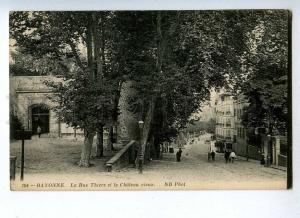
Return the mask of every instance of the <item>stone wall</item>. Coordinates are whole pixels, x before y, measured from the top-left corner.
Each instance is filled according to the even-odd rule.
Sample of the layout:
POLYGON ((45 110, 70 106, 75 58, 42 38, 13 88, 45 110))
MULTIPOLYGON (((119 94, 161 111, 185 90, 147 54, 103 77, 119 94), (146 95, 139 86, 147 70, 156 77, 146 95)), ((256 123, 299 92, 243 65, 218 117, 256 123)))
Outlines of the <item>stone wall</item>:
MULTIPOLYGON (((45 107, 49 108, 49 136, 55 137, 59 137, 59 130, 63 133, 67 133, 74 132, 73 128, 67 127, 63 122, 59 128, 59 123, 56 114, 50 109, 55 105, 48 97, 52 95, 51 90, 43 83, 46 81, 54 81, 59 82, 63 79, 51 76, 11 76, 10 79, 10 110, 15 113, 23 124, 25 129, 32 130, 31 107, 35 105, 42 105, 45 107)), ((77 134, 79 134, 83 131, 77 129, 77 134)))
MULTIPOLYGON (((50 109, 49 111, 49 136, 56 137, 60 135, 63 137, 74 135, 74 129, 68 126, 64 123, 59 124, 56 114, 51 109, 54 105, 54 104, 48 97, 52 95, 51 90, 43 83, 46 81, 54 81, 59 82, 63 79, 52 76, 12 76, 10 79, 10 110, 16 114, 27 130, 32 130, 31 107, 35 105, 43 105, 50 109), (61 134, 58 133, 60 129, 61 134)), ((120 140, 137 139, 139 134, 138 121, 136 114, 131 113, 128 109, 128 105, 127 98, 134 95, 134 90, 130 81, 123 84, 119 104, 120 114, 118 118, 118 136, 120 140)), ((83 131, 80 129, 76 129, 76 135, 82 135, 83 131)))

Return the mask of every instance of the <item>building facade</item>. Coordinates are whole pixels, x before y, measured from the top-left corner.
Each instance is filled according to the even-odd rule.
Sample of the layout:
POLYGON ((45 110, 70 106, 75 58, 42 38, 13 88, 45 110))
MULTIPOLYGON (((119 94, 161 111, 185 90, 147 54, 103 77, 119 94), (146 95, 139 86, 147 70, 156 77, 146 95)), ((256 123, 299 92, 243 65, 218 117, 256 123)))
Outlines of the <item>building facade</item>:
POLYGON ((246 155, 250 153, 253 154, 250 156, 254 157, 257 157, 257 149, 251 148, 248 145, 248 139, 247 130, 242 124, 242 117, 244 113, 244 108, 250 104, 244 99, 245 98, 241 95, 239 96, 238 96, 234 103, 234 121, 236 137, 234 138, 236 139, 233 145, 233 147, 237 154, 244 156, 248 156, 246 155))
POLYGON ((263 156, 267 163, 267 160, 272 164, 283 166, 286 166, 286 154, 281 151, 282 144, 284 144, 285 138, 284 136, 271 136, 266 134, 265 129, 260 127, 252 128, 248 128, 244 127, 242 123, 242 119, 245 109, 249 104, 243 95, 239 95, 235 98, 228 93, 222 91, 217 93, 217 97, 215 101, 215 106, 216 126, 215 133, 217 140, 222 140, 232 142, 233 148, 237 155, 247 157, 253 159, 260 160, 263 156))
MULTIPOLYGON (((26 130, 31 130, 35 135, 37 132, 37 127, 40 126, 42 130, 42 137, 75 137, 83 135, 83 130, 70 127, 65 122, 60 122, 56 113, 51 109, 54 105, 54 101, 49 100, 53 93, 45 83, 47 81, 58 82, 62 81, 62 78, 51 76, 10 76, 10 112, 16 115, 26 130)), ((133 91, 129 88, 131 83, 126 83, 122 89, 121 96, 119 100, 119 106, 121 113, 118 118, 118 122, 114 127, 114 131, 122 142, 123 138, 125 141, 132 137, 133 133, 127 130, 132 129, 132 125, 136 125, 137 127, 138 119, 125 109, 128 107, 126 99, 133 91)), ((104 138, 108 138, 108 130, 104 128, 104 138)))
POLYGON ((232 96, 226 93, 220 93, 216 99, 215 105, 216 111, 216 128, 215 132, 217 140, 223 140, 233 142, 235 141, 236 134, 234 118, 234 100, 232 96))
POLYGON ((51 91, 47 85, 45 85, 45 81, 52 81, 57 82, 61 81, 61 78, 50 76, 10 76, 10 111, 17 116, 20 121, 23 125, 26 130, 31 130, 36 135, 38 125, 39 127, 40 125, 43 136, 58 137, 69 135, 83 134, 80 129, 75 130, 64 123, 60 122, 55 112, 51 109, 55 104, 48 98, 52 95, 51 91))

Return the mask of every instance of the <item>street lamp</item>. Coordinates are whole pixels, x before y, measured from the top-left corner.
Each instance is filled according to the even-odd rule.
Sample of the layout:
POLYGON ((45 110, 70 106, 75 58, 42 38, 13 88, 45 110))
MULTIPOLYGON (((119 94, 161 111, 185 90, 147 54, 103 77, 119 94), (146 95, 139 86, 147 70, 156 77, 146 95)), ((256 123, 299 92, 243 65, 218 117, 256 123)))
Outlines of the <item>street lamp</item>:
POLYGON ((142 144, 143 130, 144 122, 141 120, 138 121, 139 129, 139 142, 140 140, 139 145, 140 143, 139 149, 138 164, 139 173, 142 174, 143 168, 143 153, 142 144))

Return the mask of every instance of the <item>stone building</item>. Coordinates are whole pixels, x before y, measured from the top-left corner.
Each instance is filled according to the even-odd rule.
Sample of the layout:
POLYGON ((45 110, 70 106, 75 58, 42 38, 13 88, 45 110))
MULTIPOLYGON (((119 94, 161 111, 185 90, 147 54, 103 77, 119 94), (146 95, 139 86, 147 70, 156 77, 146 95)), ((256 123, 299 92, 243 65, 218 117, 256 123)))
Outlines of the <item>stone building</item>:
POLYGON ((247 128, 243 126, 242 121, 242 117, 244 113, 245 109, 249 104, 243 95, 238 95, 236 99, 228 93, 220 91, 217 95, 215 104, 216 112, 216 128, 215 133, 218 140, 222 140, 229 141, 233 143, 233 148, 238 155, 248 157, 252 159, 260 160, 262 155, 266 159, 270 158, 270 163, 275 165, 286 166, 286 154, 282 150, 282 144, 284 144, 286 136, 271 136, 265 134, 265 129, 260 127, 252 128, 247 128))
POLYGON ((77 130, 77 134, 73 128, 67 126, 65 123, 59 122, 58 118, 55 113, 51 108, 55 104, 47 97, 51 96, 51 90, 43 83, 46 81, 61 81, 61 78, 56 77, 52 76, 10 76, 10 111, 16 115, 27 130, 31 130, 35 134, 39 125, 41 127, 43 136, 56 137, 66 136, 67 135, 80 134, 83 132, 81 130, 77 130))
MULTIPOLYGON (((45 85, 45 81, 51 81, 58 82, 63 80, 61 78, 52 76, 10 76, 10 111, 16 115, 24 126, 26 130, 31 130, 35 134, 37 130, 37 125, 41 126, 42 132, 44 137, 48 136, 51 137, 64 137, 69 136, 76 137, 82 135, 83 131, 80 129, 75 129, 71 127, 68 127, 66 123, 60 122, 55 112, 51 109, 54 104, 49 98, 52 94, 51 90, 45 85)), ((119 106, 121 113, 118 118, 118 122, 114 127, 114 131, 118 136, 118 140, 123 141, 127 141, 130 139, 136 139, 139 131, 138 126, 138 118, 127 110, 128 107, 126 98, 135 91, 130 88, 130 82, 123 84, 121 96, 119 100, 119 106)), ((105 128, 105 134, 104 138, 107 138, 108 133, 105 128)))
POLYGON ((216 99, 215 105, 216 109, 216 129, 215 133, 218 140, 224 140, 234 142, 236 136, 234 118, 234 100, 232 96, 227 93, 220 93, 216 99))
POLYGON ((243 97, 241 94, 235 101, 234 106, 234 119, 236 136, 236 140, 234 144, 233 145, 234 150, 235 148, 236 153, 240 155, 245 156, 250 152, 252 157, 256 159, 257 155, 257 149, 253 148, 254 149, 248 147, 248 139, 247 130, 242 124, 242 117, 244 112, 244 108, 249 104, 243 97))

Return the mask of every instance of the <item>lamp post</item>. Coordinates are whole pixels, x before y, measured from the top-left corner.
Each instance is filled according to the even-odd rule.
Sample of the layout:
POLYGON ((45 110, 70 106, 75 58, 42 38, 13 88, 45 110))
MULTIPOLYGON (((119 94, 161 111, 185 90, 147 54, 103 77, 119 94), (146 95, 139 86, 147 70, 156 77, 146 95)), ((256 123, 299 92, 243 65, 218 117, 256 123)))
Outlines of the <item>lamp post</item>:
POLYGON ((140 174, 142 174, 143 168, 143 150, 142 145, 143 129, 144 123, 141 119, 139 122, 138 120, 139 130, 139 142, 140 140, 139 144, 140 144, 139 148, 138 163, 138 169, 140 174))
POLYGON ((266 165, 268 168, 271 164, 271 154, 272 156, 271 151, 271 145, 272 147, 271 140, 271 136, 269 133, 267 136, 267 148, 266 161, 266 165))

